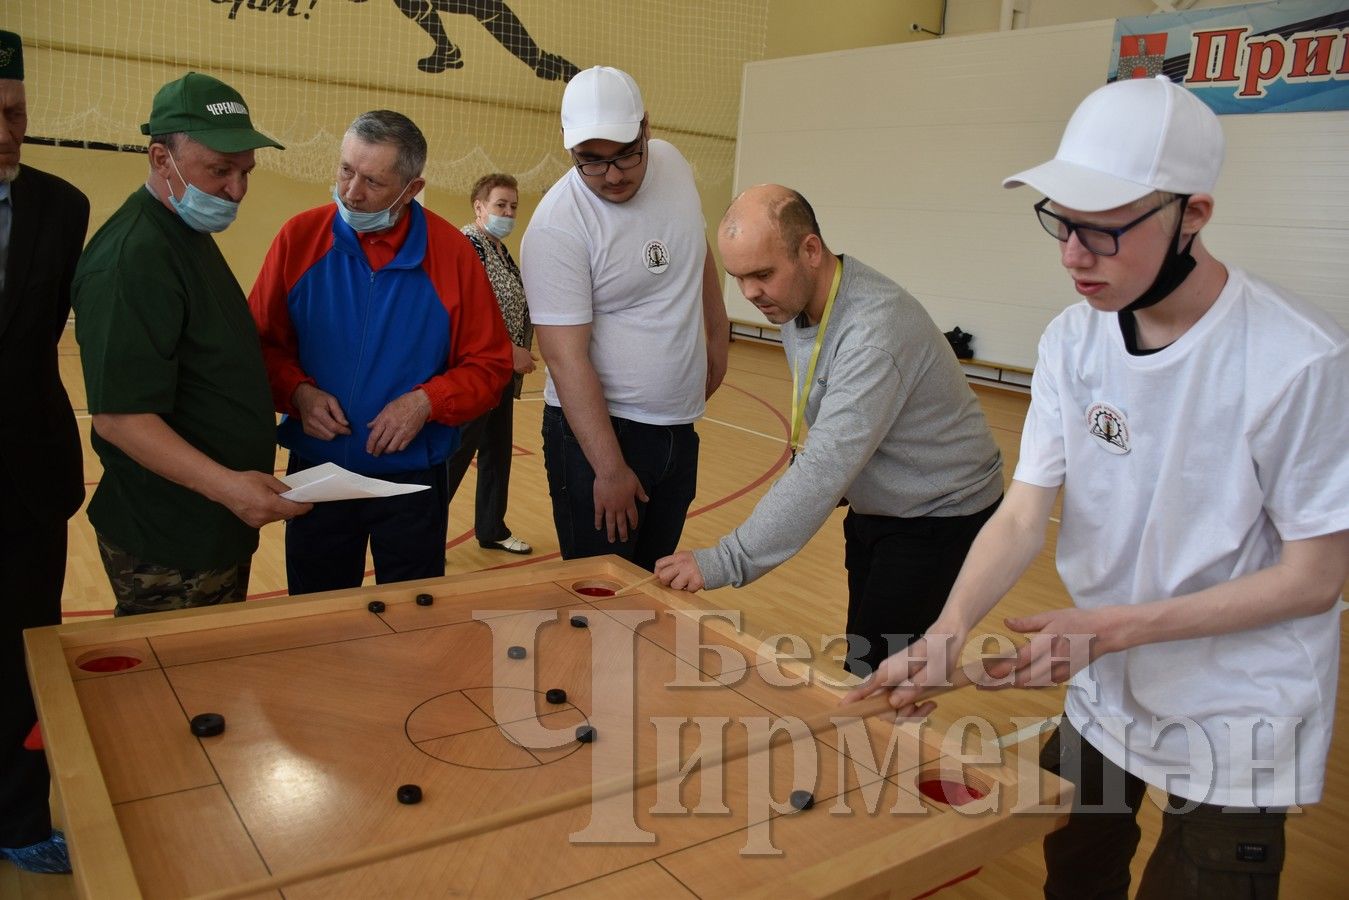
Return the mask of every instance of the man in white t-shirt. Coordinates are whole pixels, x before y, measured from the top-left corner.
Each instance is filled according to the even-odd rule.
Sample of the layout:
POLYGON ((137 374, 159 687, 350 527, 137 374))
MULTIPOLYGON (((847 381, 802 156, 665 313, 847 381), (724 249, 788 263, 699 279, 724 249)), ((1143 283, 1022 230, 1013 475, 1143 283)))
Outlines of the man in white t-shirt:
POLYGON ((1055 159, 1005 180, 1005 186, 1032 185, 1047 196, 1034 206, 1040 223, 1060 243, 1061 261, 1085 301, 1066 309, 1043 334, 1015 478, 1001 507, 980 533, 928 639, 891 658, 849 700, 892 685, 891 704, 924 715, 931 704, 912 705, 917 685, 941 683, 977 624, 1039 553, 1055 496, 1064 489, 1057 566, 1076 606, 1006 621, 1032 639, 1016 658, 1015 684, 1036 687, 1069 680, 1064 716, 1040 763, 1079 785, 1069 825, 1046 838, 1047 897, 1125 896, 1139 831, 1134 819, 1149 784, 1168 793, 1163 829, 1136 896, 1274 897, 1282 864, 1285 807, 1319 800, 1332 726, 1340 628, 1336 604, 1349 568, 1349 337, 1326 313, 1210 255, 1197 235, 1212 215, 1224 143, 1218 119, 1199 99, 1164 78, 1111 83, 1088 96, 1073 114, 1055 159))
POLYGON ((700 201, 689 165, 671 144, 653 139, 638 86, 624 71, 596 66, 570 80, 562 101, 562 140, 575 164, 544 196, 523 238, 521 269, 532 320, 547 369, 543 431, 545 462, 559 543, 564 559, 616 553, 648 569, 675 549, 696 489, 698 438, 692 427, 725 373, 729 331, 715 265, 707 243, 700 201))

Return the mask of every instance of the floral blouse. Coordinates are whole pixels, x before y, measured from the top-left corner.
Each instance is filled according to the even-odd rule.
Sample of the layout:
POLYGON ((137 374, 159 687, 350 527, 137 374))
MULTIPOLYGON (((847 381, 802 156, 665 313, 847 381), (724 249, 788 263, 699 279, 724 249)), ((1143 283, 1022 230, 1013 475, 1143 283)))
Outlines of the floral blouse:
MULTIPOLYGON (((512 343, 527 350, 531 348, 533 332, 519 268, 504 244, 494 240, 474 222, 460 229, 473 245, 484 266, 498 303, 512 343)), ((520 396, 522 376, 515 374, 514 391, 516 397, 520 396)))

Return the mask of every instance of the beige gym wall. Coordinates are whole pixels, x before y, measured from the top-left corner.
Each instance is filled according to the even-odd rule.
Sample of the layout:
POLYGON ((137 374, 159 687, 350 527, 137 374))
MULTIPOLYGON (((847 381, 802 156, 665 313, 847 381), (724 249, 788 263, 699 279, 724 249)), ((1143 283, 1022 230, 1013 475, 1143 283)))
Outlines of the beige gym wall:
MULTIPOLYGON (((175 28, 155 29, 144 40, 111 53, 92 38, 114 31, 127 34, 127 0, 80 0, 59 4, 18 0, 16 23, 25 34, 31 135, 140 144, 144 139, 135 128, 147 115, 153 88, 187 67, 165 63, 164 54, 175 47, 175 28), (79 91, 103 90, 105 82, 136 85, 145 95, 115 117, 102 108, 74 121, 43 116, 48 104, 79 109, 79 91)), ((457 113, 482 118, 485 98, 457 96, 432 104, 414 92, 419 79, 438 78, 414 71, 393 77, 388 92, 343 83, 324 92, 321 84, 306 82, 303 89, 342 111, 324 126, 330 134, 298 145, 284 134, 287 124, 265 108, 275 89, 251 75, 229 72, 229 62, 208 58, 215 48, 207 47, 201 67, 240 87, 262 128, 284 138, 288 151, 262 150, 238 223, 217 238, 245 289, 249 288, 274 233, 290 214, 328 201, 328 174, 342 129, 354 113, 380 104, 396 108, 401 98, 419 104, 416 118, 435 145, 435 134, 456 134, 457 113), (307 178, 285 173, 285 158, 317 153, 320 163, 306 167, 307 178)), ((653 76, 642 79, 656 134, 672 140, 695 162, 708 229, 714 228, 730 197, 741 66, 728 64, 710 38, 703 53, 687 54, 670 64, 677 77, 664 82, 653 76), (699 103, 699 95, 730 97, 730 108, 699 103)), ((561 85, 534 79, 467 17, 446 15, 445 23, 470 60, 490 60, 492 82, 502 88, 503 100, 489 118, 492 148, 532 169, 522 191, 522 227, 546 187, 566 166, 554 125, 561 85)), ((806 0, 750 0, 744 22, 763 25, 762 47, 745 58, 785 56, 928 38, 909 29, 912 21, 937 29, 942 0, 852 0, 840 7, 806 0)), ((142 153, 27 145, 23 161, 65 177, 91 197, 91 232, 145 179, 147 165, 142 153)), ((513 0, 512 6, 544 48, 574 55, 578 64, 611 63, 640 72, 652 63, 626 40, 608 49, 597 46, 596 30, 580 12, 599 13, 632 5, 603 0, 558 16, 558 4, 513 0)), ((426 39, 382 1, 356 9, 398 42, 386 55, 405 70, 426 39)), ((459 224, 471 219, 471 206, 462 195, 475 170, 461 166, 439 184, 434 178, 424 197, 427 206, 459 224)), ((198 0, 194 20, 223 35, 245 27, 254 35, 296 28, 299 23, 275 23, 240 8, 235 20, 226 19, 227 5, 198 0)), ((701 8, 706 19, 724 18, 727 4, 697 0, 678 9, 701 8)), ((259 52, 293 69, 285 43, 262 44, 259 52)), ((353 16, 352 9, 323 0, 316 11, 353 16)), ((520 227, 509 242, 517 249, 520 227)))

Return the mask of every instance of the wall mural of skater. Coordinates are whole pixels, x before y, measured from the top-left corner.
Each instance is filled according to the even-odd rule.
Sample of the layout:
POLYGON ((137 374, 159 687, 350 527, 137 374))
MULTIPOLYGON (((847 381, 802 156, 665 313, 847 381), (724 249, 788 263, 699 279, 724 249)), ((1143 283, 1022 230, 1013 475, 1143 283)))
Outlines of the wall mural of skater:
POLYGON ((516 15, 503 0, 393 0, 399 11, 425 31, 436 42, 432 52, 418 61, 417 66, 421 71, 433 74, 464 67, 461 49, 446 35, 439 13, 472 15, 501 44, 542 79, 568 81, 578 72, 578 67, 564 57, 542 50, 516 15))

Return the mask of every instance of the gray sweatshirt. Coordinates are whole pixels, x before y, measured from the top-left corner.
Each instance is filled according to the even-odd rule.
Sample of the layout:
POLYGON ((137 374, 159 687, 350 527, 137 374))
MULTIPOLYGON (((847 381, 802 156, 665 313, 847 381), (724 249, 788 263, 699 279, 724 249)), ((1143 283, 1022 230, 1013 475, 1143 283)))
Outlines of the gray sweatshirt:
MULTIPOLYGON (((804 415, 810 432, 793 465, 773 484, 746 521, 712 547, 693 551, 707 588, 750 583, 798 552, 822 525, 844 496, 857 513, 909 518, 927 516, 948 517, 974 514, 991 505, 1002 493, 1001 458, 978 403, 948 343, 922 306, 893 281, 851 258, 843 256, 843 274, 816 367, 804 415)), ((797 383, 804 377, 819 329, 793 321, 781 328, 789 369, 797 383)))

